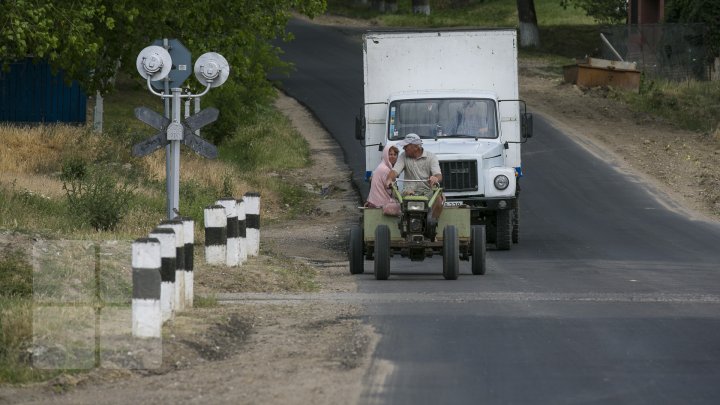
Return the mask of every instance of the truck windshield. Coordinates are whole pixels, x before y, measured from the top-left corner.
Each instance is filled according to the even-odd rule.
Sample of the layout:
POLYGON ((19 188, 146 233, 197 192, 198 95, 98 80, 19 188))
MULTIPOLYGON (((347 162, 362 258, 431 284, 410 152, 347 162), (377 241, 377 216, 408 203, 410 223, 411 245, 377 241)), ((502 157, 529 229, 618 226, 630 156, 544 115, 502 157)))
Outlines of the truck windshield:
POLYGON ((421 138, 452 137, 493 138, 497 137, 497 127, 495 117, 495 101, 488 99, 439 99, 405 100, 395 101, 390 104, 390 122, 388 138, 392 140, 399 140, 411 133, 419 134, 421 138))
POLYGON ((410 133, 418 134, 422 138, 449 137, 466 137, 497 138, 497 132, 495 102, 490 99, 420 99, 418 100, 403 100, 395 101, 390 104, 389 129, 388 139, 393 140, 400 140, 410 133))

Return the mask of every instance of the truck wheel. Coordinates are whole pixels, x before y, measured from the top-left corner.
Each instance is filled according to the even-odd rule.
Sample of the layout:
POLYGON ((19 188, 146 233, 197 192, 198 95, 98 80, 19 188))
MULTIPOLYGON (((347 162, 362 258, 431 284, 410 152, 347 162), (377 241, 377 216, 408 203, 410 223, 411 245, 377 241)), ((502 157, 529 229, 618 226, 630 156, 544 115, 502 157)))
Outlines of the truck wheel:
POLYGON ((479 225, 471 227, 471 249, 472 263, 471 261, 472 273, 475 275, 484 275, 486 272, 486 243, 485 226, 479 225))
POLYGON ((360 274, 364 272, 364 262, 363 247, 364 243, 363 238, 363 231, 361 227, 357 225, 353 225, 350 229, 349 238, 349 247, 348 251, 350 274, 360 274))
POLYGON ((512 243, 517 244, 519 240, 519 201, 517 201, 515 207, 512 212, 512 243))
POLYGON ((390 273, 390 232, 387 225, 378 225, 375 231, 375 250, 374 273, 376 280, 388 280, 390 273))
POLYGON ((455 226, 451 225, 447 225, 444 229, 443 234, 443 248, 442 252, 443 260, 443 275, 446 280, 457 280, 459 273, 459 246, 458 235, 455 226))
POLYGON ((511 248, 512 240, 512 231, 511 210, 499 210, 496 214, 496 239, 495 243, 498 250, 508 250, 511 248))

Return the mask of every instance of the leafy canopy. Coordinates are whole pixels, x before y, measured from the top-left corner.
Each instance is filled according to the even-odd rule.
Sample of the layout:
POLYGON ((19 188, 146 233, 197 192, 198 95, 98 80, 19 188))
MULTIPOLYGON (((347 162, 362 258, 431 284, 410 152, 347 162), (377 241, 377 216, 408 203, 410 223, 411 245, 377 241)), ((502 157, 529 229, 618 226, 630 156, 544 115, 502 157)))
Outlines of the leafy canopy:
POLYGON ((54 69, 64 69, 67 79, 76 79, 89 94, 98 90, 105 94, 112 89, 112 79, 120 69, 132 73, 135 69, 135 59, 139 51, 156 39, 165 38, 179 38, 195 57, 205 52, 213 51, 223 54, 231 65, 232 77, 250 88, 262 88, 267 91, 268 84, 260 84, 270 69, 285 66, 278 58, 279 50, 268 42, 274 38, 290 39, 285 30, 292 9, 312 17, 325 9, 325 0, 160 0, 156 1, 136 0, 3 0, 0 4, 0 60, 5 65, 28 56, 47 60, 54 69))
POLYGON ((560 4, 566 9, 570 4, 585 11, 587 16, 591 17, 597 22, 601 24, 612 24, 625 23, 627 20, 627 8, 628 4, 627 0, 560 0, 560 4))

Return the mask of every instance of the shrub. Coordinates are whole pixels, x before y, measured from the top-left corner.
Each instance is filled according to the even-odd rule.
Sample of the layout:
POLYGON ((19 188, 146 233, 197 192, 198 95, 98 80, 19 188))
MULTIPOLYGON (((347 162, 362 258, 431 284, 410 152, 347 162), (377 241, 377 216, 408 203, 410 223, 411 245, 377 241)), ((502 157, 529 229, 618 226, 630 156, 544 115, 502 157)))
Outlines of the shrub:
POLYGON ((80 219, 83 225, 88 224, 96 230, 113 231, 129 210, 136 186, 126 178, 119 182, 107 167, 100 166, 88 167, 85 162, 76 159, 66 162, 63 166, 61 177, 66 194, 69 210, 80 219))
POLYGON ((4 258, 0 258, 0 296, 10 297, 29 298, 32 294, 32 268, 22 253, 18 251, 11 251, 4 258))

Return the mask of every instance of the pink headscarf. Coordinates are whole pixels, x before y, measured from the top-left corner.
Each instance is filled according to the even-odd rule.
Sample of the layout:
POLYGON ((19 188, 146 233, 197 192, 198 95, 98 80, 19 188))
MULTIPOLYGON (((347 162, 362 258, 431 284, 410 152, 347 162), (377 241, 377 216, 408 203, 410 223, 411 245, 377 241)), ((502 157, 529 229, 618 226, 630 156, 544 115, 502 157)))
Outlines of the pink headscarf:
POLYGON ((389 158, 389 151, 394 146, 386 145, 383 150, 382 160, 373 173, 370 189, 367 202, 376 207, 382 207, 385 214, 392 215, 399 215, 400 209, 398 202, 392 198, 391 190, 385 187, 385 181, 392 168, 389 158))

